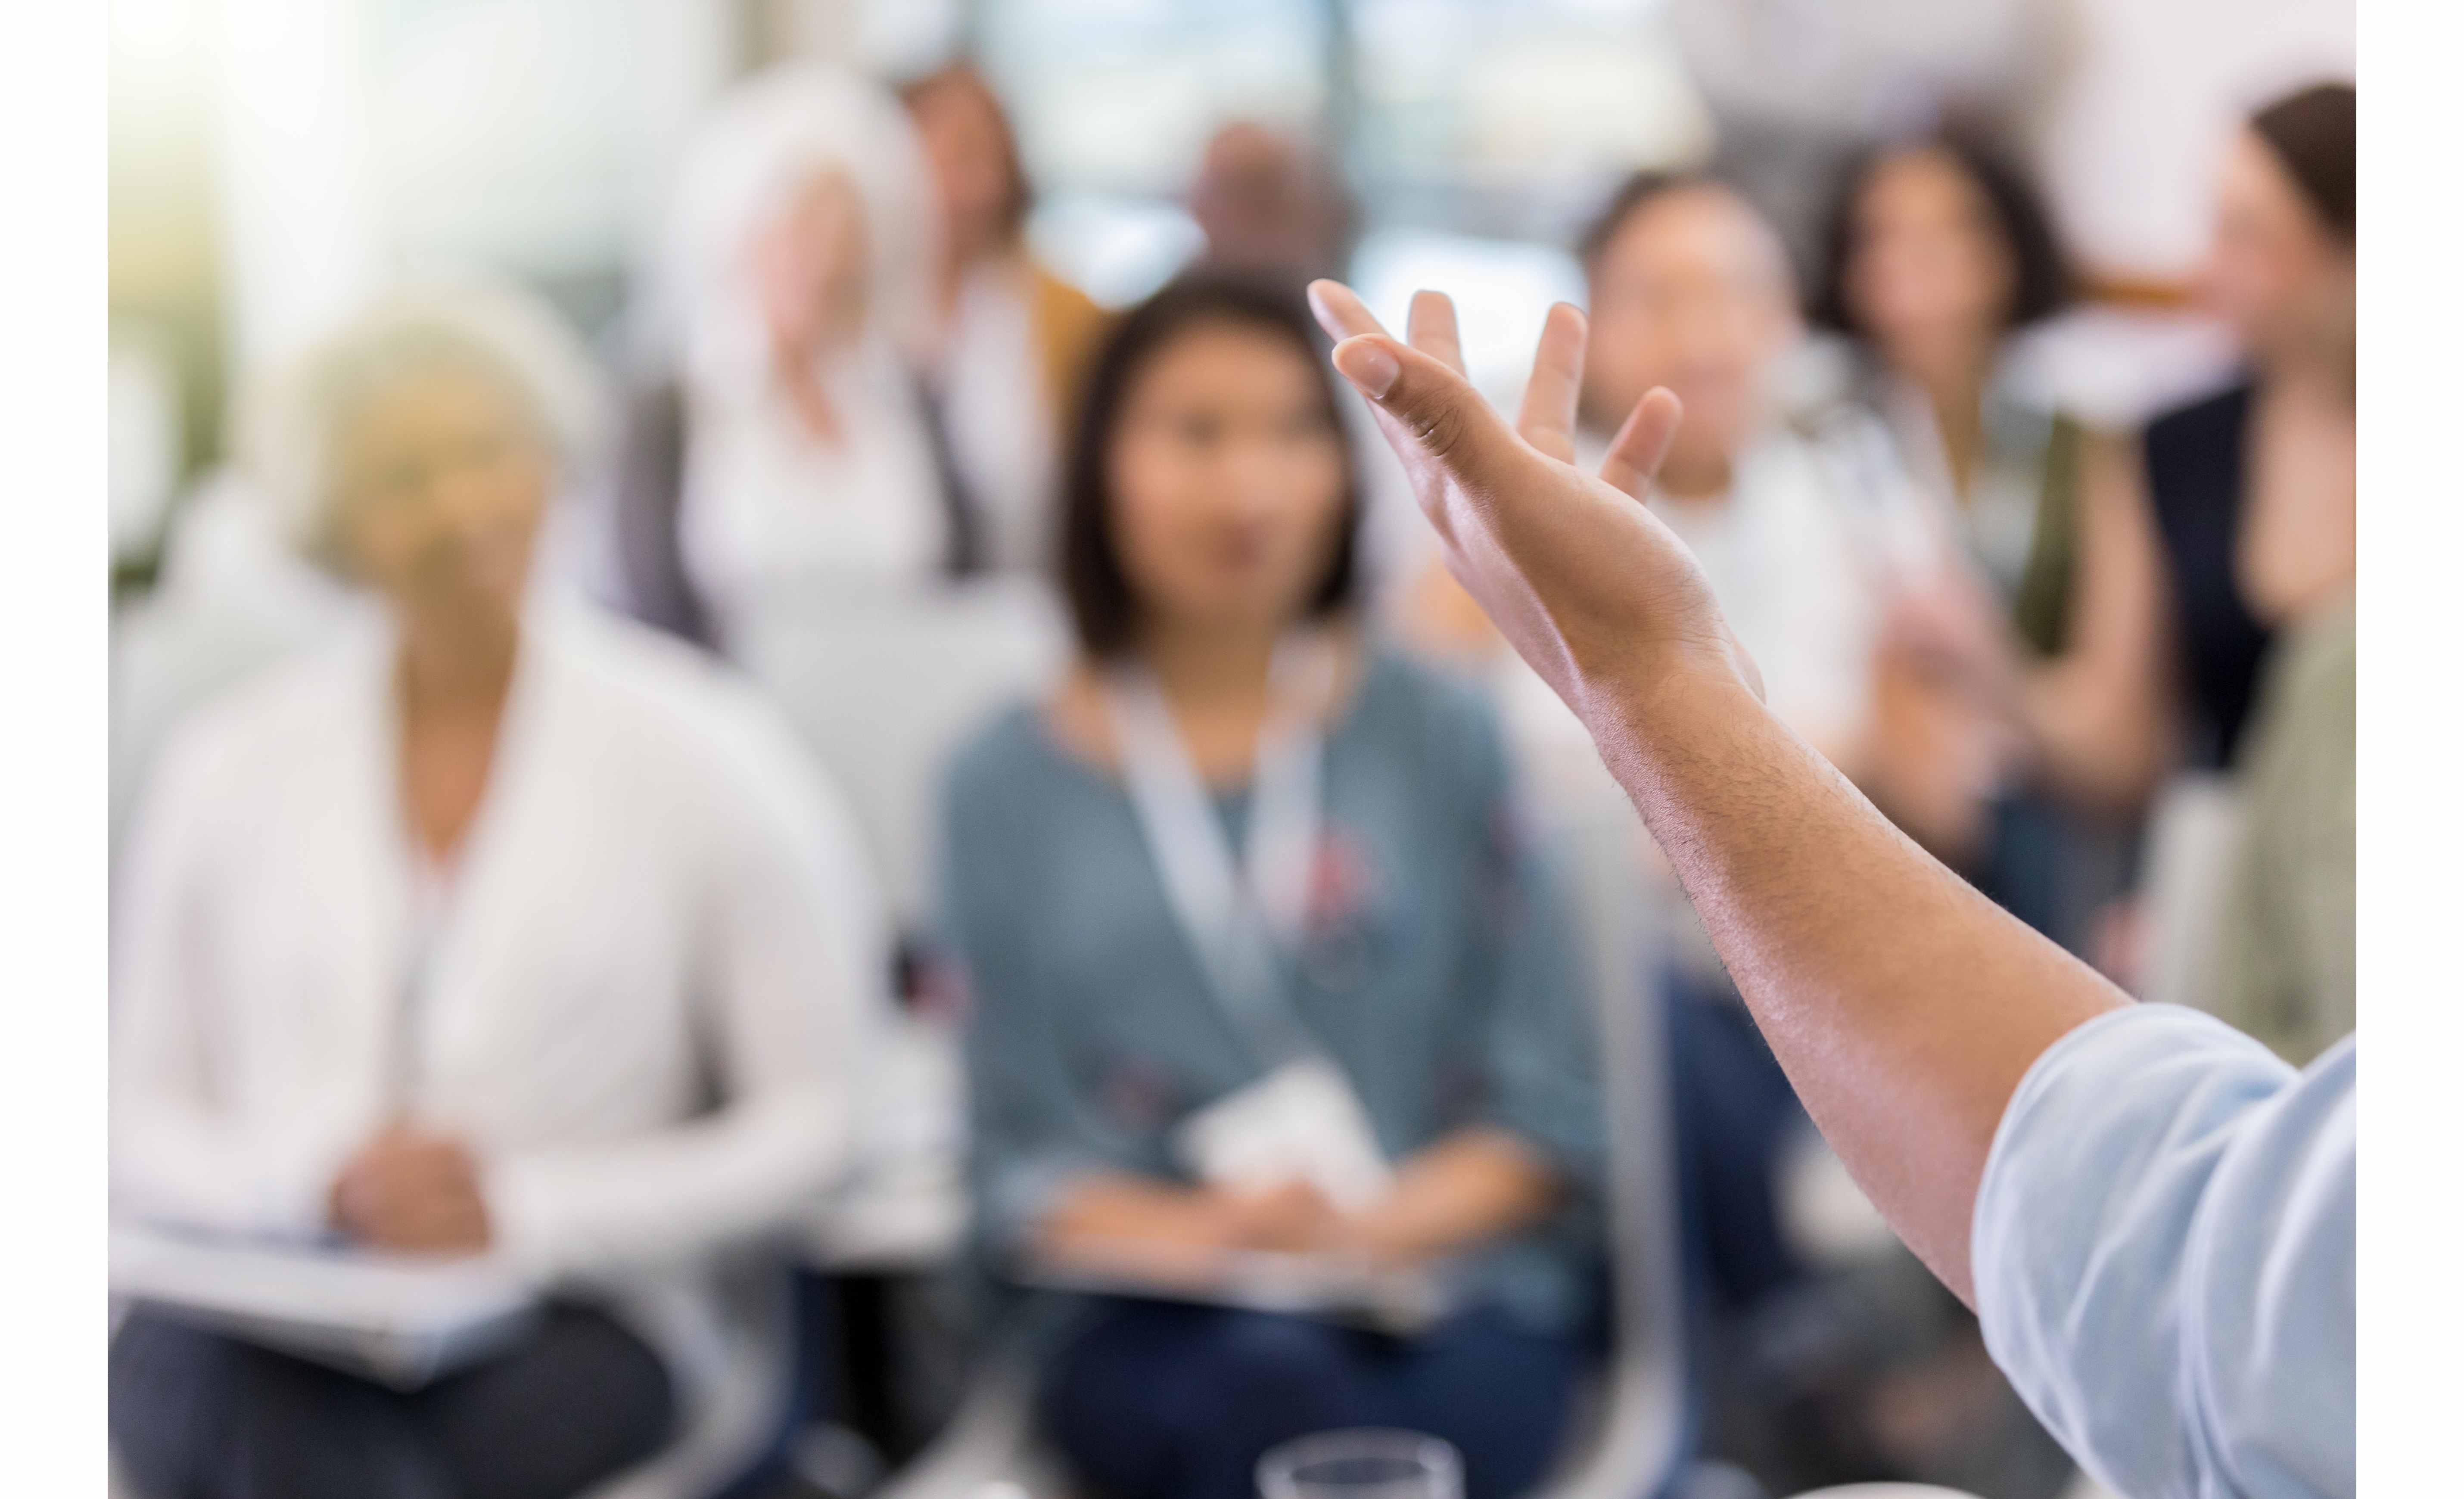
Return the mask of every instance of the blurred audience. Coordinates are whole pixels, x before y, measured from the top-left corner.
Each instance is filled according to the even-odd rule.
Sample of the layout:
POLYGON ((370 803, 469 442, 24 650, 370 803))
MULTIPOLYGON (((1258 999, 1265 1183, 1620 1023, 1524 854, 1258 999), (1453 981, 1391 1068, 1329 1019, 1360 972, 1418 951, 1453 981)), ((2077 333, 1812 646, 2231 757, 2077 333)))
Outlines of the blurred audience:
MULTIPOLYGON (((2231 694, 2212 686, 2200 691, 2245 796, 2243 837, 2225 874, 2228 905, 2212 949, 2216 983, 2203 1001, 2299 1065, 2353 1030, 2356 1019, 2356 755, 2355 92, 2347 85, 2308 88, 2256 114, 2230 166, 2211 284, 2251 346, 2254 378, 2238 457, 2244 465, 2230 586, 2270 638, 2238 736, 2231 733, 2231 694)), ((2185 600, 2214 597, 2223 560, 2198 535, 2215 517, 2189 483, 2156 484, 2159 440, 2179 440, 2185 415, 2149 430, 2149 465, 2175 585, 2185 600)), ((2220 632, 2184 620, 2185 638, 2205 640, 2220 632)), ((2223 676, 2212 668, 2193 667, 2193 681, 2223 676)), ((2202 612, 2211 619, 2225 611, 2211 601, 2202 612)))
POLYGON ((1317 276, 1341 275, 1350 258, 1356 229, 1354 207, 1335 164, 1292 136, 1249 121, 1223 125, 1206 143, 1189 195, 1189 210, 1205 235, 1204 258, 1213 263, 1278 275, 1300 284, 1317 276))
POLYGON ((1970 640, 1943 632, 1954 654, 1998 689, 2051 783, 2082 799, 2133 804, 2173 761, 2219 769, 2235 759, 2272 627, 2332 604, 2350 588, 2354 555, 2353 90, 2321 85, 2260 112, 2233 144, 2219 189, 2215 244, 2201 282, 2205 302, 2239 333, 2248 360, 2247 378, 2224 392, 2155 419, 2139 445, 2090 452, 2081 506, 2077 624, 2057 657, 2033 673, 2004 633, 1965 619, 1970 640))
POLYGON ((1096 304, 1028 253, 1023 229, 1033 196, 1010 124, 999 99, 979 69, 960 62, 910 82, 900 91, 921 138, 938 201, 943 231, 925 354, 927 410, 934 418, 945 483, 963 494, 982 531, 981 563, 994 567, 1041 568, 1050 548, 1051 494, 1067 408, 1104 321, 1096 304))
POLYGON ((1357 628, 1352 539, 1357 486, 1323 353, 1294 293, 1217 271, 1199 271, 1125 317, 1095 364, 1066 472, 1063 568, 1082 659, 1052 695, 1001 716, 961 754, 947 793, 946 919, 973 993, 969 1044, 979 1233, 997 1270, 1025 1283, 1099 1276, 1126 1292, 1037 1300, 1044 1427, 1093 1490, 1121 1499, 1246 1499, 1260 1453, 1280 1440, 1335 1426, 1399 1425, 1441 1435, 1462 1449, 1472 1499, 1503 1499, 1539 1478, 1565 1433, 1594 1300, 1600 1131, 1590 1026, 1565 909, 1521 828, 1497 725, 1474 694, 1366 642, 1357 628), (1287 1251, 1328 1263, 1435 1273, 1449 1310, 1408 1333, 1133 1293, 1129 1287, 1215 1285, 1245 1251, 1287 1251), (1329 1162, 1249 1147, 1215 1155, 1235 1110, 1255 1129, 1296 1110, 1329 1162))
MULTIPOLYGON (((1954 131, 1879 148, 1852 162, 1844 175, 1827 232, 1825 279, 1813 301, 1815 320, 1847 335, 1852 351, 1849 394, 1883 417, 1907 469, 1944 505, 1967 556, 2028 660, 2037 663, 2066 649, 2077 597, 2079 494, 2087 431, 2052 399, 2045 362, 2027 335, 2066 302, 2070 279, 2041 202, 2020 173, 1977 136, 1954 131)), ((1991 828, 1967 870, 1990 894, 2058 941, 2084 950, 2097 908, 2118 892, 2120 831, 2017 785, 1995 797, 1991 828)), ((1925 673, 1921 656, 1892 660, 1886 672, 1925 673)))
POLYGON ((110 1373, 113 1444, 139 1487, 163 1495, 570 1494, 629 1467, 655 1492, 704 1492, 765 1435, 784 1376, 776 1283, 740 1250, 808 1210, 841 1165, 886 960, 881 916, 844 813, 762 703, 681 649, 534 585, 536 545, 555 481, 591 444, 596 391, 578 345, 545 310, 508 292, 472 286, 404 293, 359 315, 275 386, 249 461, 304 549, 371 601, 319 649, 253 677, 184 724, 156 768, 121 871, 115 914, 113 1190, 117 1211, 192 1228, 442 1256, 486 1254, 554 1288, 543 1322, 514 1348, 407 1392, 141 1309, 114 1337, 110 1373))
MULTIPOLYGON (((2255 114, 2232 146, 2219 186, 2214 244, 2200 284, 2205 303, 2237 332, 2247 357, 2245 378, 2222 392, 2155 419, 2138 444, 2091 444, 2084 457, 2075 618, 2058 655, 2035 665, 1996 619, 1938 596, 1902 621, 1907 635, 1957 664, 2018 731, 2040 782, 2082 803, 2129 807, 2143 803, 2171 767, 2225 772, 2249 764, 2254 711, 2274 642, 2285 633, 2347 629, 2355 566, 2355 91, 2347 84, 2309 87, 2255 114)), ((2299 940, 2314 950, 2289 961, 2316 975, 2343 975, 2321 992, 2348 1018, 2353 933, 2347 916, 2353 855, 2348 841, 2316 849, 2304 871, 2319 894, 2283 896, 2315 919, 2277 924, 2264 941, 2299 940)), ((2350 771, 2326 771, 2327 756, 2318 776, 2272 783, 2271 805, 2308 805, 2313 827, 2351 817, 2350 771)), ((2277 716, 2289 734, 2352 736, 2350 715, 2330 693, 2314 711, 2277 716)), ((2234 1009, 2258 1000, 2201 996, 2234 1009)), ((2318 1030, 2329 1039, 2342 1033, 2331 1017, 2318 1030)))
MULTIPOLYGON (((704 124, 687 155, 670 244, 671 300, 680 322, 679 491, 672 530, 684 579, 719 641, 740 634, 764 608, 812 596, 838 597, 974 569, 984 558, 983 518, 942 482, 934 422, 910 366, 929 327, 939 237, 926 156, 899 102, 879 85, 833 67, 785 64, 737 87, 704 124)), ((650 503, 652 542, 664 542, 650 503)))

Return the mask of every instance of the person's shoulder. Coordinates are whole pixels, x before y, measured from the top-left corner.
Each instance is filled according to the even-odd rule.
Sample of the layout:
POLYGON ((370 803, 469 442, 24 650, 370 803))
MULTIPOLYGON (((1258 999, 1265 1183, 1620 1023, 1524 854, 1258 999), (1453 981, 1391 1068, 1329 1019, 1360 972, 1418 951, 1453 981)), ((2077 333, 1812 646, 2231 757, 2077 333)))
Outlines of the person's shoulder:
POLYGON ((1045 706, 1033 697, 1020 696, 994 709, 958 738, 948 761, 944 780, 946 798, 953 806, 1010 803, 1029 793, 1052 772, 1058 752, 1043 720, 1045 706))
POLYGON ((604 705, 654 720, 692 738, 723 733, 751 721, 775 719, 778 710, 737 668, 700 647, 624 616, 586 604, 560 604, 541 623, 551 649, 570 676, 604 705))

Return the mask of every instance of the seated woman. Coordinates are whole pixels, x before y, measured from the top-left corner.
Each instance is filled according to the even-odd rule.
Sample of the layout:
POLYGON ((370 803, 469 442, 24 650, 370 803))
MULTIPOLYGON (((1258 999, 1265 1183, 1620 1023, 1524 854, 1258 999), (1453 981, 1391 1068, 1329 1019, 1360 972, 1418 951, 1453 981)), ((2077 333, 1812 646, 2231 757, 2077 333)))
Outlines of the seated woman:
POLYGON ((1052 696, 998 718, 956 763, 947 804, 946 915, 973 998, 968 1047, 979 1232, 999 1269, 1031 1281, 1045 1268, 1186 1288, 1243 1249, 1278 1249, 1434 1273, 1452 1310, 1408 1336, 1163 1296, 1047 1297, 1041 1419, 1085 1480, 1111 1499, 1250 1495, 1257 1458, 1277 1441, 1331 1427, 1398 1424, 1444 1436, 1463 1452, 1470 1493, 1488 1499, 1528 1488, 1558 1448, 1592 1302, 1600 1132, 1591 1028, 1560 900, 1523 835, 1496 722, 1474 694, 1362 640, 1352 615, 1354 481, 1329 376, 1297 297, 1226 273, 1203 273, 1172 285, 1127 316, 1096 361, 1067 471, 1061 556, 1082 659, 1052 696), (1271 1078, 1318 1161, 1259 1146, 1262 1080, 1271 1078), (1245 1146, 1224 1111, 1252 1115, 1245 1146))
POLYGON ((894 97, 874 83, 826 64, 786 63, 733 89, 701 125, 688 150, 669 240, 667 298, 679 346, 681 463, 672 522, 677 566, 711 636, 736 652, 766 608, 824 595, 903 589, 982 564, 980 518, 941 477, 945 450, 909 365, 925 325, 935 229, 929 169, 913 127, 894 97))
MULTIPOLYGON (((1844 172, 1832 212, 1825 275, 1815 298, 1815 320, 1846 337, 1852 394, 1881 416, 1903 464, 1939 504, 1969 565, 1935 585, 1974 591, 1976 607, 1998 613, 2025 659, 2041 663, 2068 648, 2076 607, 2081 479, 2090 440, 2085 428, 2058 406, 2036 327, 2064 305, 2070 281, 2046 211, 2026 178, 1976 135, 1956 131, 1892 143, 1858 157, 1844 172)), ((2085 951, 2095 912, 2120 892, 2122 831, 2028 785, 2013 764, 1996 768, 1979 845, 1969 850, 1963 871, 2013 913, 2075 951, 2085 951)), ((1903 692, 1932 675, 1923 652, 1885 648, 1883 672, 1903 692)))
POLYGON ((256 466, 290 499, 309 548, 375 598, 327 645, 255 676, 185 724, 156 768, 122 872, 114 927, 115 1210, 209 1230, 435 1255, 487 1254, 538 1278, 551 1298, 536 1334, 486 1361, 405 1392, 140 1310, 111 1348, 110 1429, 122 1465, 143 1492, 187 1496, 566 1495, 630 1468, 646 1493, 698 1492, 740 1464, 775 1419, 784 1351, 764 1278, 727 1253, 805 1212, 844 1158, 862 1048, 887 969, 881 915, 843 811, 766 709, 696 654, 531 587, 535 540, 560 468, 585 442, 591 389, 580 350, 545 312, 511 294, 472 288, 404 296, 363 315, 312 354, 261 431, 277 439, 256 466))

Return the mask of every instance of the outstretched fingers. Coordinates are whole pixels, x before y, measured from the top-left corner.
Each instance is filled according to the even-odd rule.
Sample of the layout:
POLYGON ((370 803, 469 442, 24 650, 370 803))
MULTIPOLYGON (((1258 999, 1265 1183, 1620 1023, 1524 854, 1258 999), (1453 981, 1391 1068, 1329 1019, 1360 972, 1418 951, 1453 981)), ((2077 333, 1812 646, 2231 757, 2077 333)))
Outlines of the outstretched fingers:
POLYGON ((1542 330, 1516 423, 1517 430, 1532 447, 1561 461, 1572 461, 1574 454, 1574 430, 1587 337, 1587 323, 1581 312, 1567 302, 1551 305, 1542 330))
MULTIPOLYGON (((1465 370, 1452 300, 1441 293, 1423 290, 1415 294, 1409 307, 1404 342, 1437 359, 1460 376, 1465 370)), ((1313 281, 1307 290, 1310 306, 1323 330, 1338 342, 1359 336, 1392 337, 1353 289, 1331 279, 1313 281)))
POLYGON ((1603 480, 1630 496, 1641 500, 1666 456, 1682 416, 1682 406, 1676 395, 1665 387, 1655 387, 1643 396, 1612 441, 1598 473, 1603 480))

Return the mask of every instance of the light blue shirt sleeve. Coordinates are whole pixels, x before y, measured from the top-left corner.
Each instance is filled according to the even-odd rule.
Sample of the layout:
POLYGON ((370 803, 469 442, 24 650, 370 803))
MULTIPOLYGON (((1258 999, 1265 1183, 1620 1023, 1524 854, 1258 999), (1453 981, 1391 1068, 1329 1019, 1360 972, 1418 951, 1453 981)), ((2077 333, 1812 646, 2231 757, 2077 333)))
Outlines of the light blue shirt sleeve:
POLYGON ((1988 1349, 2041 1421, 2098 1479, 2130 1499, 2295 1499, 2355 1492, 2355 1047, 2349 1036, 2299 1074, 2256 1043, 2206 1015, 2169 1005, 2133 1005, 2087 1023, 2051 1047, 2024 1077, 2002 1119, 1979 1190, 1971 1240, 1975 1292, 1988 1349))

